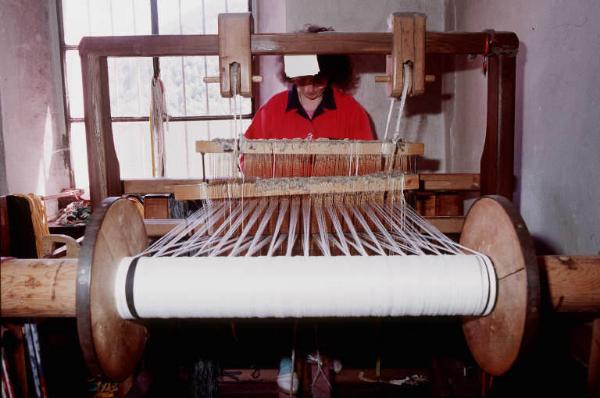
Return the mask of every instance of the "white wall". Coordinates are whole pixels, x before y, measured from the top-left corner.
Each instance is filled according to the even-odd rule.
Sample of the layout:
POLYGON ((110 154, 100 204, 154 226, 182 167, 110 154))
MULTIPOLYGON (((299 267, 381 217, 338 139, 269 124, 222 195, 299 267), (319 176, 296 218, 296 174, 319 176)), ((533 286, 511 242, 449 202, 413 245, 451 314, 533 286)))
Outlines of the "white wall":
MULTIPOLYGON (((253 4, 253 14, 255 18, 255 31, 258 33, 286 33, 286 2, 279 0, 255 0, 253 4)), ((272 95, 286 89, 286 86, 279 80, 274 72, 278 70, 279 66, 278 56, 260 56, 259 65, 260 74, 263 78, 263 82, 259 86, 259 95, 254 99, 261 105, 265 103, 272 95)))
MULTIPOLYGON (((541 247, 548 251, 573 254, 597 254, 600 248, 600 29, 597 22, 600 18, 600 2, 596 0, 528 0, 480 1, 456 0, 449 3, 456 8, 456 30, 475 31, 491 28, 516 32, 521 41, 518 62, 516 121, 517 146, 515 159, 518 188, 516 198, 525 221, 541 247)), ((485 130, 485 121, 475 116, 485 111, 485 103, 481 101, 481 93, 485 91, 485 82, 480 70, 480 61, 460 64, 460 68, 478 68, 458 73, 456 79, 456 98, 454 119, 451 126, 453 161, 450 167, 454 171, 477 170, 481 143, 478 139, 485 130), (477 143, 464 157, 457 156, 463 149, 463 145, 477 143)))
POLYGON ((68 160, 69 155, 66 137, 60 68, 60 56, 55 5, 54 1, 24 0, 0 0, 0 73, 0 89, 1 117, 4 148, 4 158, 7 180, 7 191, 11 193, 21 193, 54 194, 69 186, 68 160))

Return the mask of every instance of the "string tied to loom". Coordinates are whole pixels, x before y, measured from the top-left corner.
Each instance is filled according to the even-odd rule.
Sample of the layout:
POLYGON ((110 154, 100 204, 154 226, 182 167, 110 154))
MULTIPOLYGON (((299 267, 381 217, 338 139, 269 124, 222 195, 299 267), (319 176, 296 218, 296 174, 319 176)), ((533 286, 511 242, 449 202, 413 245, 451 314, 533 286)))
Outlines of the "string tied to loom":
POLYGON ((168 114, 166 104, 164 85, 159 75, 153 77, 151 84, 151 97, 150 116, 149 120, 150 124, 150 128, 152 155, 152 172, 154 177, 164 177, 166 164, 165 137, 165 130, 168 129, 168 114))
MULTIPOLYGON (((408 95, 408 91, 412 83, 412 68, 409 62, 408 63, 403 64, 403 87, 401 96, 399 101, 398 114, 395 127, 394 134, 392 138, 392 142, 396 143, 401 140, 400 133, 400 124, 402 117, 406 101, 408 95)), ((388 140, 389 129, 393 113, 394 106, 398 100, 398 99, 394 97, 390 99, 390 105, 386 122, 386 127, 384 135, 384 140, 388 140)))
POLYGON ((316 384, 320 377, 322 376, 325 381, 331 390, 331 384, 328 377, 324 370, 323 362, 320 355, 320 351, 316 351, 315 355, 309 354, 307 357, 307 362, 313 364, 317 364, 317 372, 313 375, 312 380, 312 387, 316 384))

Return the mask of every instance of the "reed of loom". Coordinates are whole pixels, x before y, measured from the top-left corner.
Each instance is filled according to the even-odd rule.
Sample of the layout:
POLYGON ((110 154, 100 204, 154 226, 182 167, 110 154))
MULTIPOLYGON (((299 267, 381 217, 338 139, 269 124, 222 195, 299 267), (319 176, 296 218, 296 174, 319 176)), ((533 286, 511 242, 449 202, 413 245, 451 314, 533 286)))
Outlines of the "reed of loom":
MULTIPOLYGON (((323 139, 312 141, 296 139, 268 140, 243 140, 224 139, 224 140, 196 141, 196 151, 200 153, 211 172, 212 184, 218 185, 223 183, 224 179, 219 177, 233 177, 233 175, 223 175, 217 173, 237 170, 235 166, 240 159, 240 168, 243 168, 244 182, 250 183, 256 179, 267 179, 292 177, 363 176, 376 173, 394 173, 394 179, 401 174, 407 175, 403 187, 410 190, 419 187, 416 178, 416 169, 417 157, 423 155, 424 148, 423 144, 402 142, 333 140, 323 139), (234 166, 224 167, 223 163, 234 166)), ((359 189, 352 193, 337 194, 332 191, 308 195, 290 196, 289 190, 281 189, 281 197, 294 200, 310 200, 312 207, 321 207, 325 204, 340 201, 349 204, 358 204, 368 200, 391 203, 395 200, 399 200, 398 193, 402 196, 402 189, 395 193, 391 188, 384 191, 377 189, 367 190, 359 189)), ((199 199, 203 196, 198 192, 195 197, 185 193, 189 187, 176 187, 175 194, 178 199, 199 199)), ((236 199, 243 196, 241 192, 236 192, 227 199, 236 199)), ((313 231, 317 229, 317 220, 313 217, 311 225, 313 231)), ((331 220, 326 219, 327 232, 331 232, 331 220)), ((312 184, 325 184, 325 180, 313 180, 312 184)), ((273 232, 274 219, 270 224, 269 233, 273 232)), ((247 189, 244 196, 251 197, 247 189)), ((283 225, 283 232, 287 232, 287 226, 283 225)))

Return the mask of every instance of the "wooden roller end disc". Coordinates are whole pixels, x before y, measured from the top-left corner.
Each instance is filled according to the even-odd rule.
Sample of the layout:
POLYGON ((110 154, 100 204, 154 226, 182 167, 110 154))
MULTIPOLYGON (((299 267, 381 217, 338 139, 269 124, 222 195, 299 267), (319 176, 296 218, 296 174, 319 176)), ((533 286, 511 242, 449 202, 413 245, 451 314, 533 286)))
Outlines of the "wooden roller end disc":
POLYGON ((86 362, 93 375, 115 381, 122 381, 132 373, 143 352, 147 335, 145 327, 139 324, 122 319, 118 314, 114 294, 115 275, 120 261, 123 257, 136 255, 147 247, 147 237, 142 218, 134 204, 126 199, 108 198, 94 211, 90 222, 86 227, 86 234, 80 254, 77 283, 77 318, 79 339, 86 362))
POLYGON ((499 196, 487 196, 481 198, 472 206, 467 215, 460 239, 461 244, 488 256, 493 262, 498 281, 497 299, 494 309, 488 316, 464 319, 463 329, 466 340, 472 354, 483 370, 492 375, 498 376, 507 372, 517 360, 530 346, 538 328, 540 303, 540 287, 538 265, 531 237, 523 220, 511 203, 506 198, 499 196))

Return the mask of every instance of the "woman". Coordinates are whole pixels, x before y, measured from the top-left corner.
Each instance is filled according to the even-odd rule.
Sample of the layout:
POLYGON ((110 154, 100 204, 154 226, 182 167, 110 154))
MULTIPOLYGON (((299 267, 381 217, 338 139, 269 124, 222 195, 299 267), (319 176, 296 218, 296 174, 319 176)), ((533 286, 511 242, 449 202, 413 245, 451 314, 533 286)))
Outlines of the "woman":
MULTIPOLYGON (((348 93, 356 87, 358 80, 354 74, 350 57, 343 55, 317 55, 320 72, 315 75, 290 78, 281 72, 285 81, 292 83, 291 88, 275 95, 259 109, 245 134, 247 139, 284 139, 289 138, 312 139, 324 138, 335 139, 370 140, 374 138, 370 120, 365 109, 348 93)), ((303 31, 316 33, 332 29, 310 26, 303 31)))

